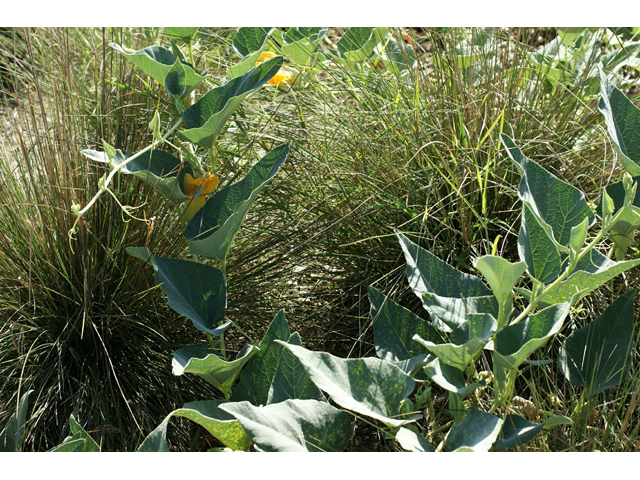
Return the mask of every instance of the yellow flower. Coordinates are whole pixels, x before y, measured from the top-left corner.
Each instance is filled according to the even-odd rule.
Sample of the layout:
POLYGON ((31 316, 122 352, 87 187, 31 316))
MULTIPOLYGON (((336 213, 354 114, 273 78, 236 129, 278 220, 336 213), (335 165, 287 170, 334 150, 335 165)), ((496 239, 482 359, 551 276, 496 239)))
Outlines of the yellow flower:
POLYGON ((219 182, 219 179, 216 175, 208 174, 204 177, 193 178, 189 173, 186 173, 183 182, 183 189, 184 193, 192 198, 188 200, 187 207, 182 218, 183 221, 187 222, 191 220, 204 204, 206 200, 206 196, 212 192, 217 186, 219 182))
MULTIPOLYGON (((298 72, 295 70, 288 67, 282 66, 279 70, 274 77, 273 77, 267 82, 279 87, 282 86, 286 86, 291 87, 295 82, 298 76, 298 72)), ((276 56, 276 54, 270 51, 265 51, 261 53, 256 62, 256 66, 276 56)))

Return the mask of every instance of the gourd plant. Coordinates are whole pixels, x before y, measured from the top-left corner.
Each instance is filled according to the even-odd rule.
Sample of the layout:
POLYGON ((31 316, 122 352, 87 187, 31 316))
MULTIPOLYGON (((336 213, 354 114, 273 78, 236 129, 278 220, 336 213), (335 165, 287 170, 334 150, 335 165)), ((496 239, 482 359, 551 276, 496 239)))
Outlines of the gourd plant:
MULTIPOLYGON (((640 260, 622 260, 640 221, 640 198, 636 199, 637 181, 629 176, 605 189, 594 213, 582 193, 526 157, 510 138, 502 134, 502 141, 522 178, 517 192, 523 203, 518 245, 519 261, 514 263, 492 254, 475 259, 474 265, 483 278, 456 270, 397 231, 397 236, 405 257, 408 283, 430 316, 427 322, 373 288, 368 289, 377 357, 345 359, 303 348, 300 335, 289 331, 283 310, 276 315, 259 345, 246 345, 232 360, 225 351, 224 332, 233 323, 226 318, 226 260, 241 223, 262 187, 276 174, 290 151, 286 144, 267 153, 244 178, 214 192, 218 177, 206 175, 194 146, 212 150, 234 110, 250 94, 281 72, 283 56, 262 55, 295 42, 317 46, 321 31, 302 29, 289 30, 278 45, 268 43, 273 30, 243 30, 234 37, 234 49, 244 57, 232 80, 195 100, 193 89, 205 79, 181 53, 176 41, 185 41, 192 58, 193 30, 173 29, 172 51, 158 45, 132 53, 116 45, 112 46, 166 87, 180 116, 168 131, 161 136, 157 112, 152 125, 156 134, 152 145, 130 156, 104 143, 104 152, 84 151, 86 157, 109 164, 111 172, 100 180, 98 194, 86 208, 74 207, 80 218, 105 191, 117 172, 138 175, 168 197, 187 218, 184 233, 194 260, 162 258, 142 247, 129 247, 129 253, 154 267, 156 284, 167 294, 169 306, 189 319, 206 338, 206 343, 186 346, 172 353, 173 374, 195 374, 218 389, 223 398, 189 403, 171 413, 142 443, 137 451, 168 451, 166 434, 171 417, 192 419, 229 450, 298 451, 341 451, 348 447, 352 433, 351 416, 379 423, 403 449, 411 451, 486 451, 493 447, 509 449, 531 440, 542 429, 572 422, 568 417, 550 416, 537 425, 509 411, 520 366, 563 328, 572 305, 602 284, 640 263, 640 260), (448 392, 452 421, 441 429, 450 429, 440 445, 433 445, 416 423, 431 404, 430 395, 433 384, 448 392), (488 411, 468 407, 465 397, 492 383, 495 400, 488 411), (476 371, 477 359, 486 352, 492 359, 492 373, 476 371), (607 256, 598 249, 608 237, 614 243, 607 256), (162 144, 178 151, 188 163, 157 147, 162 144), (218 260, 220 269, 197 260, 218 260), (522 297, 526 305, 520 310, 513 299, 522 297), (597 215, 602 223, 594 233, 597 215)), ((629 372, 633 332, 633 300, 636 292, 632 290, 617 298, 597 319, 570 334, 562 344, 558 367, 571 384, 583 387, 583 396, 591 397, 621 382, 629 372)), ((600 107, 621 160, 631 175, 640 175, 640 148, 633 136, 640 132, 640 113, 601 73, 602 95, 600 107)), ((71 434, 59 448, 96 450, 96 446, 72 416, 70 423, 71 434)), ((215 171, 214 155, 210 154, 211 168, 215 171)))

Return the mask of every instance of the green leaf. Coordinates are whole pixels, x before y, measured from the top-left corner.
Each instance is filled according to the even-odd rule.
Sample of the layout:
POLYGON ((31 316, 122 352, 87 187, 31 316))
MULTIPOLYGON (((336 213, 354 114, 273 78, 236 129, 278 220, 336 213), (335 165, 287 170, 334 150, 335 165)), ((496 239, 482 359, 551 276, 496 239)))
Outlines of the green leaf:
MULTIPOLYGON (((164 47, 160 46, 153 46, 131 53, 127 52, 121 47, 114 43, 109 43, 109 46, 124 56, 144 71, 160 84, 164 86, 168 75, 178 59, 171 51, 164 47)), ((184 80, 185 90, 182 95, 184 97, 199 85, 205 78, 207 74, 199 75, 187 62, 182 62, 185 72, 185 76, 184 80)))
POLYGON ((169 448, 166 439, 166 434, 168 422, 171 417, 170 413, 145 439, 136 451, 139 452, 169 452, 169 448))
POLYGON ((604 116, 604 120, 616 151, 626 170, 633 176, 640 176, 640 110, 609 80, 604 72, 600 70, 601 84, 601 96, 599 104, 599 109, 604 116))
POLYGON ((85 441, 83 438, 79 438, 67 437, 61 444, 48 451, 51 452, 82 452, 84 448, 85 441))
POLYGON ((233 47, 236 52, 243 57, 259 50, 263 47, 274 29, 270 27, 240 27, 235 33, 232 40, 233 47))
POLYGON ((234 450, 248 451, 253 443, 244 430, 236 418, 220 408, 218 408, 228 402, 221 400, 211 400, 209 401, 201 401, 186 403, 183 407, 172 412, 171 416, 186 418, 196 423, 204 428, 212 435, 219 440, 226 446, 234 450))
POLYGON ((529 275, 534 278, 545 284, 550 283, 554 280, 561 274, 562 266, 562 259, 557 245, 553 238, 551 227, 542 221, 533 211, 529 203, 523 203, 522 220, 521 226, 518 237, 518 251, 520 259, 526 263, 529 275))
POLYGON ((619 385, 626 376, 632 361, 632 351, 634 340, 634 313, 633 304, 636 290, 630 290, 618 298, 598 317, 586 326, 571 333, 562 344, 559 356, 559 368, 569 382, 576 386, 584 386, 586 397, 592 397, 608 388, 619 385))
POLYGON ((401 233, 396 232, 406 260, 406 273, 409 284, 412 289, 432 316, 436 316, 446 324, 443 329, 442 322, 432 319, 434 325, 445 331, 449 331, 466 321, 466 313, 488 313, 497 315, 498 309, 497 300, 491 295, 491 291, 479 277, 463 273, 447 264, 426 250, 413 243, 401 233))
POLYGON ((146 247, 126 247, 126 251, 129 255, 139 259, 146 263, 151 259, 152 255, 150 250, 146 247))
POLYGON ((379 51, 381 61, 387 70, 393 72, 397 75, 402 75, 412 69, 415 63, 415 54, 413 49, 402 42, 398 42, 390 33, 376 49, 376 51, 379 51))
POLYGON ((283 57, 277 56, 264 62, 249 71, 241 77, 234 78, 224 85, 214 88, 201 97, 198 101, 183 112, 183 119, 187 129, 178 132, 178 136, 185 140, 199 145, 205 148, 209 148, 213 145, 227 121, 240 104, 250 95, 276 75, 283 63, 283 57))
POLYGON ((219 322, 225 317, 227 284, 225 276, 219 269, 203 264, 187 260, 156 257, 152 257, 155 274, 156 285, 160 285, 167 295, 169 306, 182 315, 188 317, 199 330, 212 335, 219 336, 228 327, 229 322, 219 327, 219 322))
POLYGON ((70 429, 73 439, 82 438, 84 441, 82 452, 100 452, 100 447, 93 439, 77 422, 72 414, 69 421, 70 429))
POLYGON ((236 417, 244 429, 252 439, 258 449, 268 452, 343 451, 348 446, 351 435, 351 420, 347 415, 327 403, 309 399, 305 400, 294 400, 290 399, 280 403, 257 407, 248 402, 226 403, 219 407, 236 417))
POLYGON ((522 154, 522 152, 508 136, 501 134, 501 140, 515 164, 522 177, 518 190, 518 194, 521 200, 529 204, 533 212, 552 228, 554 238, 560 245, 567 246, 570 240, 571 228, 581 224, 585 217, 589 219, 589 226, 594 223, 595 217, 585 200, 583 193, 574 187, 562 181, 522 154))
POLYGON ((314 383, 322 390, 330 396, 331 400, 342 407, 376 419, 391 427, 396 427, 415 420, 415 416, 404 420, 399 417, 401 402, 411 394, 416 382, 394 365, 376 358, 342 359, 323 352, 312 352, 300 347, 279 341, 299 359, 314 383))
POLYGON ((540 424, 531 423, 521 416, 514 414, 507 414, 503 423, 502 429, 498 438, 494 445, 495 447, 503 449, 512 449, 518 446, 529 442, 543 429, 549 429, 562 424, 572 424, 571 420, 566 417, 558 416, 554 416, 549 418, 540 424))
MULTIPOLYGON (((269 391, 267 400, 267 404, 279 403, 289 399, 312 399, 320 401, 326 401, 325 397, 312 381, 299 359, 290 351, 281 346, 281 352, 269 391)), ((301 339, 298 333, 294 333, 289 338, 287 343, 300 346, 302 344, 301 339)))
POLYGON ((515 369, 523 363, 531 353, 544 345, 551 337, 560 331, 564 321, 570 310, 571 302, 569 302, 548 307, 530 316, 520 323, 505 327, 496 334, 494 346, 494 364, 507 369, 515 369))
POLYGON ((398 442, 405 451, 418 452, 435 452, 435 448, 421 435, 414 432, 404 427, 400 427, 395 437, 398 442))
POLYGON ((511 300, 511 292, 528 266, 523 261, 513 264, 500 257, 492 255, 486 255, 476 259, 473 266, 482 273, 492 290, 499 303, 502 304, 511 300))
POLYGON ((232 401, 241 401, 246 400, 257 406, 267 404, 270 390, 278 365, 279 360, 284 347, 273 340, 288 341, 291 336, 285 317, 284 309, 277 313, 259 345, 259 350, 250 360, 242 372, 240 380, 231 397, 232 401))
POLYGON ((227 361, 219 356, 219 352, 201 345, 190 345, 172 353, 173 358, 172 363, 174 375, 181 375, 185 373, 191 373, 197 375, 220 390, 226 397, 245 364, 257 350, 255 346, 247 345, 238 352, 236 360, 231 361, 227 361))
POLYGON ((457 394, 463 398, 477 389, 486 385, 486 381, 466 385, 462 371, 445 363, 441 362, 439 358, 435 358, 424 367, 425 374, 435 383, 446 390, 457 394))
MULTIPOLYGON (((182 164, 179 159, 162 150, 155 149, 144 153, 120 168, 124 174, 131 174, 147 182, 176 204, 181 203, 191 198, 184 193, 181 185, 186 174, 194 175, 192 168, 188 165, 182 164)), ((110 161, 106 153, 87 149, 80 152, 86 157, 92 160, 108 164, 113 168, 118 168, 130 155, 123 154, 119 149, 115 151, 115 157, 110 161)))
POLYGON ((461 422, 453 426, 445 440, 444 450, 449 452, 458 451, 488 452, 491 447, 498 437, 503 423, 502 419, 494 415, 482 412, 476 409, 470 409, 461 422))
POLYGON ((424 340, 418 335, 414 335, 414 340, 425 346, 431 353, 435 355, 444 363, 458 369, 463 370, 476 358, 497 330, 497 323, 491 315, 485 314, 469 314, 467 323, 463 324, 451 333, 451 343, 444 343, 436 345, 432 342, 424 340))
POLYGON ((5 427, 0 434, 0 452, 20 452, 22 449, 24 438, 26 431, 25 426, 28 407, 28 399, 33 390, 30 390, 23 394, 17 406, 16 413, 10 418, 5 427))
POLYGON ((289 146, 285 144, 272 150, 257 163, 244 178, 215 192, 187 225, 184 234, 185 238, 190 242, 190 251, 194 254, 225 261, 232 243, 249 209, 266 183, 273 178, 287 157, 289 150, 289 146))
POLYGON ((288 30, 283 38, 284 42, 280 49, 283 55, 291 59, 295 64, 306 65, 315 55, 319 50, 319 45, 322 39, 328 30, 317 28, 294 27, 288 30))
POLYGON ((186 90, 186 71, 180 59, 176 58, 176 61, 169 71, 165 80, 165 87, 170 95, 178 97, 182 96, 186 90))
POLYGON ((180 40, 186 43, 191 42, 196 35, 200 27, 164 27, 162 32, 164 36, 171 39, 180 40))
POLYGON ((412 340, 414 335, 418 333, 421 337, 439 344, 443 339, 436 329, 425 321, 408 310, 394 302, 373 287, 368 287, 368 295, 371 306, 371 317, 373 325, 374 341, 377 356, 382 359, 391 362, 406 360, 426 352, 425 348, 415 344, 412 340))
POLYGON ((378 27, 374 28, 368 27, 352 27, 347 29, 337 43, 338 55, 349 62, 363 62, 370 58, 376 45, 380 42, 388 32, 388 29, 378 27))
POLYGON ((640 264, 640 259, 631 260, 619 262, 615 262, 593 249, 585 257, 578 262, 572 274, 564 281, 559 283, 556 287, 546 290, 540 301, 547 305, 563 303, 572 299, 575 303, 581 298, 611 279, 637 265, 640 264))

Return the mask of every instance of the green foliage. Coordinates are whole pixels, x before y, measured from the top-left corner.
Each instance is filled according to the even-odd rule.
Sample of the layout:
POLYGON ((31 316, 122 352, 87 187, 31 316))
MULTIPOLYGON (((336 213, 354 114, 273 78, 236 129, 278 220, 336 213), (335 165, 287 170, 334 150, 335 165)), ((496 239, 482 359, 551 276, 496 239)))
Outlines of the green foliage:
POLYGON ((30 390, 22 396, 17 406, 16 412, 9 420, 7 424, 0 433, 0 451, 5 452, 18 452, 22 450, 26 429, 28 402, 29 396, 34 391, 30 390))

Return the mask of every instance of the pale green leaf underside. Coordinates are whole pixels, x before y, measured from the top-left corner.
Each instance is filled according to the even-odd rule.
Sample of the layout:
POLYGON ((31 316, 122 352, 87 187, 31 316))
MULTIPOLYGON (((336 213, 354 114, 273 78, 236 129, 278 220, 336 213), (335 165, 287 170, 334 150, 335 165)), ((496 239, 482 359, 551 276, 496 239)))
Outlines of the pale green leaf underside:
POLYGON ((503 423, 502 419, 494 415, 482 412, 474 408, 468 411, 463 420, 452 428, 447 436, 445 441, 444 450, 449 452, 458 451, 488 452, 498 437, 503 423))

